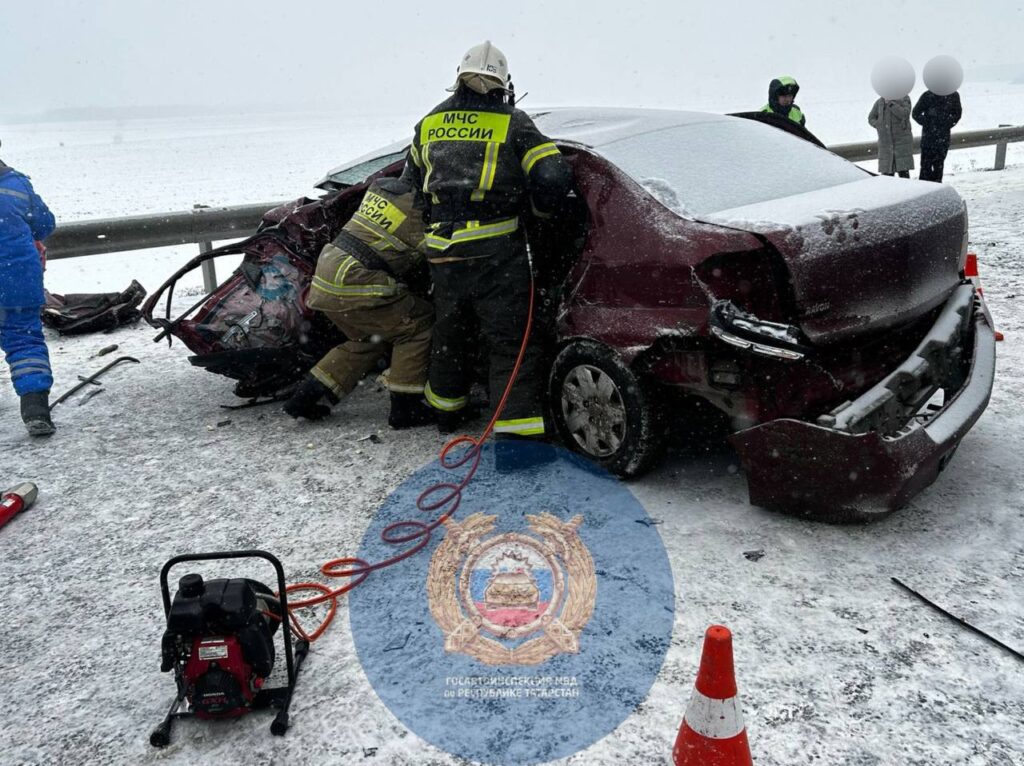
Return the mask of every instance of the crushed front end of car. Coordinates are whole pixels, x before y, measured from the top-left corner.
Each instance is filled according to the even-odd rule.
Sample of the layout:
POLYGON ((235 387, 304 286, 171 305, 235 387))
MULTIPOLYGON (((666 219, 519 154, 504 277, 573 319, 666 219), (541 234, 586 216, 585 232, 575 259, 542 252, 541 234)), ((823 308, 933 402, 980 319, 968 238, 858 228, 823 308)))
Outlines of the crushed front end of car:
MULTIPOLYGON (((993 385, 995 362, 995 338, 973 286, 966 281, 953 290, 911 353, 869 389, 812 420, 782 417, 734 433, 729 438, 745 468, 752 505, 819 518, 844 521, 866 519, 896 510, 934 481, 952 457, 961 440, 984 411, 993 385)), ((794 354, 794 343, 776 343, 781 354, 794 354)), ((759 342, 763 348, 774 346, 768 337, 759 342)))

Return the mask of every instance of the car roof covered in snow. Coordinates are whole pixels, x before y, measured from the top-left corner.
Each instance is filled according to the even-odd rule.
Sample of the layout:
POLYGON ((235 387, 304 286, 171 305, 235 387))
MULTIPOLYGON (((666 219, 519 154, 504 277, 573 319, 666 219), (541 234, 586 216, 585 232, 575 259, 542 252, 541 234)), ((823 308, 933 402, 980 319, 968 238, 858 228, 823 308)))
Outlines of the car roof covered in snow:
POLYGON ((628 108, 573 108, 569 107, 530 112, 542 133, 554 139, 573 142, 596 148, 626 138, 669 128, 685 126, 701 123, 721 122, 733 119, 726 116, 701 112, 628 108))
MULTIPOLYGON (((547 109, 526 110, 542 133, 555 140, 572 142, 594 148, 630 137, 674 127, 736 119, 721 115, 701 112, 632 108, 592 107, 554 107, 547 109)), ((406 139, 374 150, 332 169, 316 186, 332 189, 361 182, 369 175, 396 161, 408 148, 410 141, 406 139)))

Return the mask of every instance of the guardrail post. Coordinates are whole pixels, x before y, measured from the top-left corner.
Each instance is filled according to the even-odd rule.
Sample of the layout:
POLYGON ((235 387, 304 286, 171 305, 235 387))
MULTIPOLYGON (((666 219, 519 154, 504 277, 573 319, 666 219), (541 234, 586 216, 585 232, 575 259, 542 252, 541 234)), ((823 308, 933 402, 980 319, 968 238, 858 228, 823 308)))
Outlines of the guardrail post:
MULTIPOLYGON (((217 281, 214 260, 210 259, 201 264, 201 271, 203 278, 205 293, 211 293, 217 287, 217 281)), ((213 244, 209 241, 202 241, 198 243, 200 254, 209 253, 213 248, 213 244)), ((197 211, 209 207, 209 206, 197 203, 193 205, 193 211, 197 211)))
MULTIPOLYGON (((996 144, 995 160, 993 170, 1001 170, 1005 168, 1007 146, 1007 142, 1004 141, 996 144)), ((1011 125, 1001 123, 999 127, 1011 127, 1011 125)))
MULTIPOLYGON (((203 277, 204 289, 207 293, 213 292, 217 285, 217 280, 214 260, 210 259, 201 264, 201 269, 203 277)), ((207 253, 213 250, 212 242, 199 242, 199 249, 200 253, 207 253)))
POLYGON ((1007 146, 1007 142, 1001 142, 996 145, 995 161, 993 169, 996 170, 1001 170, 1005 168, 1007 146))

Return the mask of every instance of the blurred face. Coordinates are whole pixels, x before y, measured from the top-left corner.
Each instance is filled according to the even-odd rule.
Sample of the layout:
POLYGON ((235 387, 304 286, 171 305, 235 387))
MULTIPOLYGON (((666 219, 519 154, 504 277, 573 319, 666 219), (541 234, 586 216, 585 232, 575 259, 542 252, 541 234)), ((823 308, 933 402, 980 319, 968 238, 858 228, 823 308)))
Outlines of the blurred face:
POLYGON ((781 93, 778 97, 778 101, 781 106, 787 107, 792 105, 795 99, 794 95, 781 95, 781 93))

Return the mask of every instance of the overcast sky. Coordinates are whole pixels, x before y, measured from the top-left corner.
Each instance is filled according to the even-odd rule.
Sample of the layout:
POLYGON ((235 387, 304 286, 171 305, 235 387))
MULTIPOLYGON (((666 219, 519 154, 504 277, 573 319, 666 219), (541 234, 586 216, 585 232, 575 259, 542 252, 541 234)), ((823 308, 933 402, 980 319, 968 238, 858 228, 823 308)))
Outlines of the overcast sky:
POLYGON ((905 55, 919 71, 929 57, 943 52, 959 58, 970 80, 972 66, 1023 63, 1024 0, 849 0, 840 4, 823 0, 687 0, 559 2, 372 2, 303 0, 48 0, 38 3, 3 0, 0 64, 4 83, 0 114, 14 115, 68 107, 158 105, 270 105, 405 112, 426 109, 442 98, 464 50, 488 38, 506 53, 519 92, 530 91, 530 105, 576 104, 684 107, 716 104, 723 108, 761 107, 769 78, 788 73, 802 83, 801 100, 827 101, 826 93, 848 98, 852 89, 869 94, 871 64, 882 54, 905 55))

